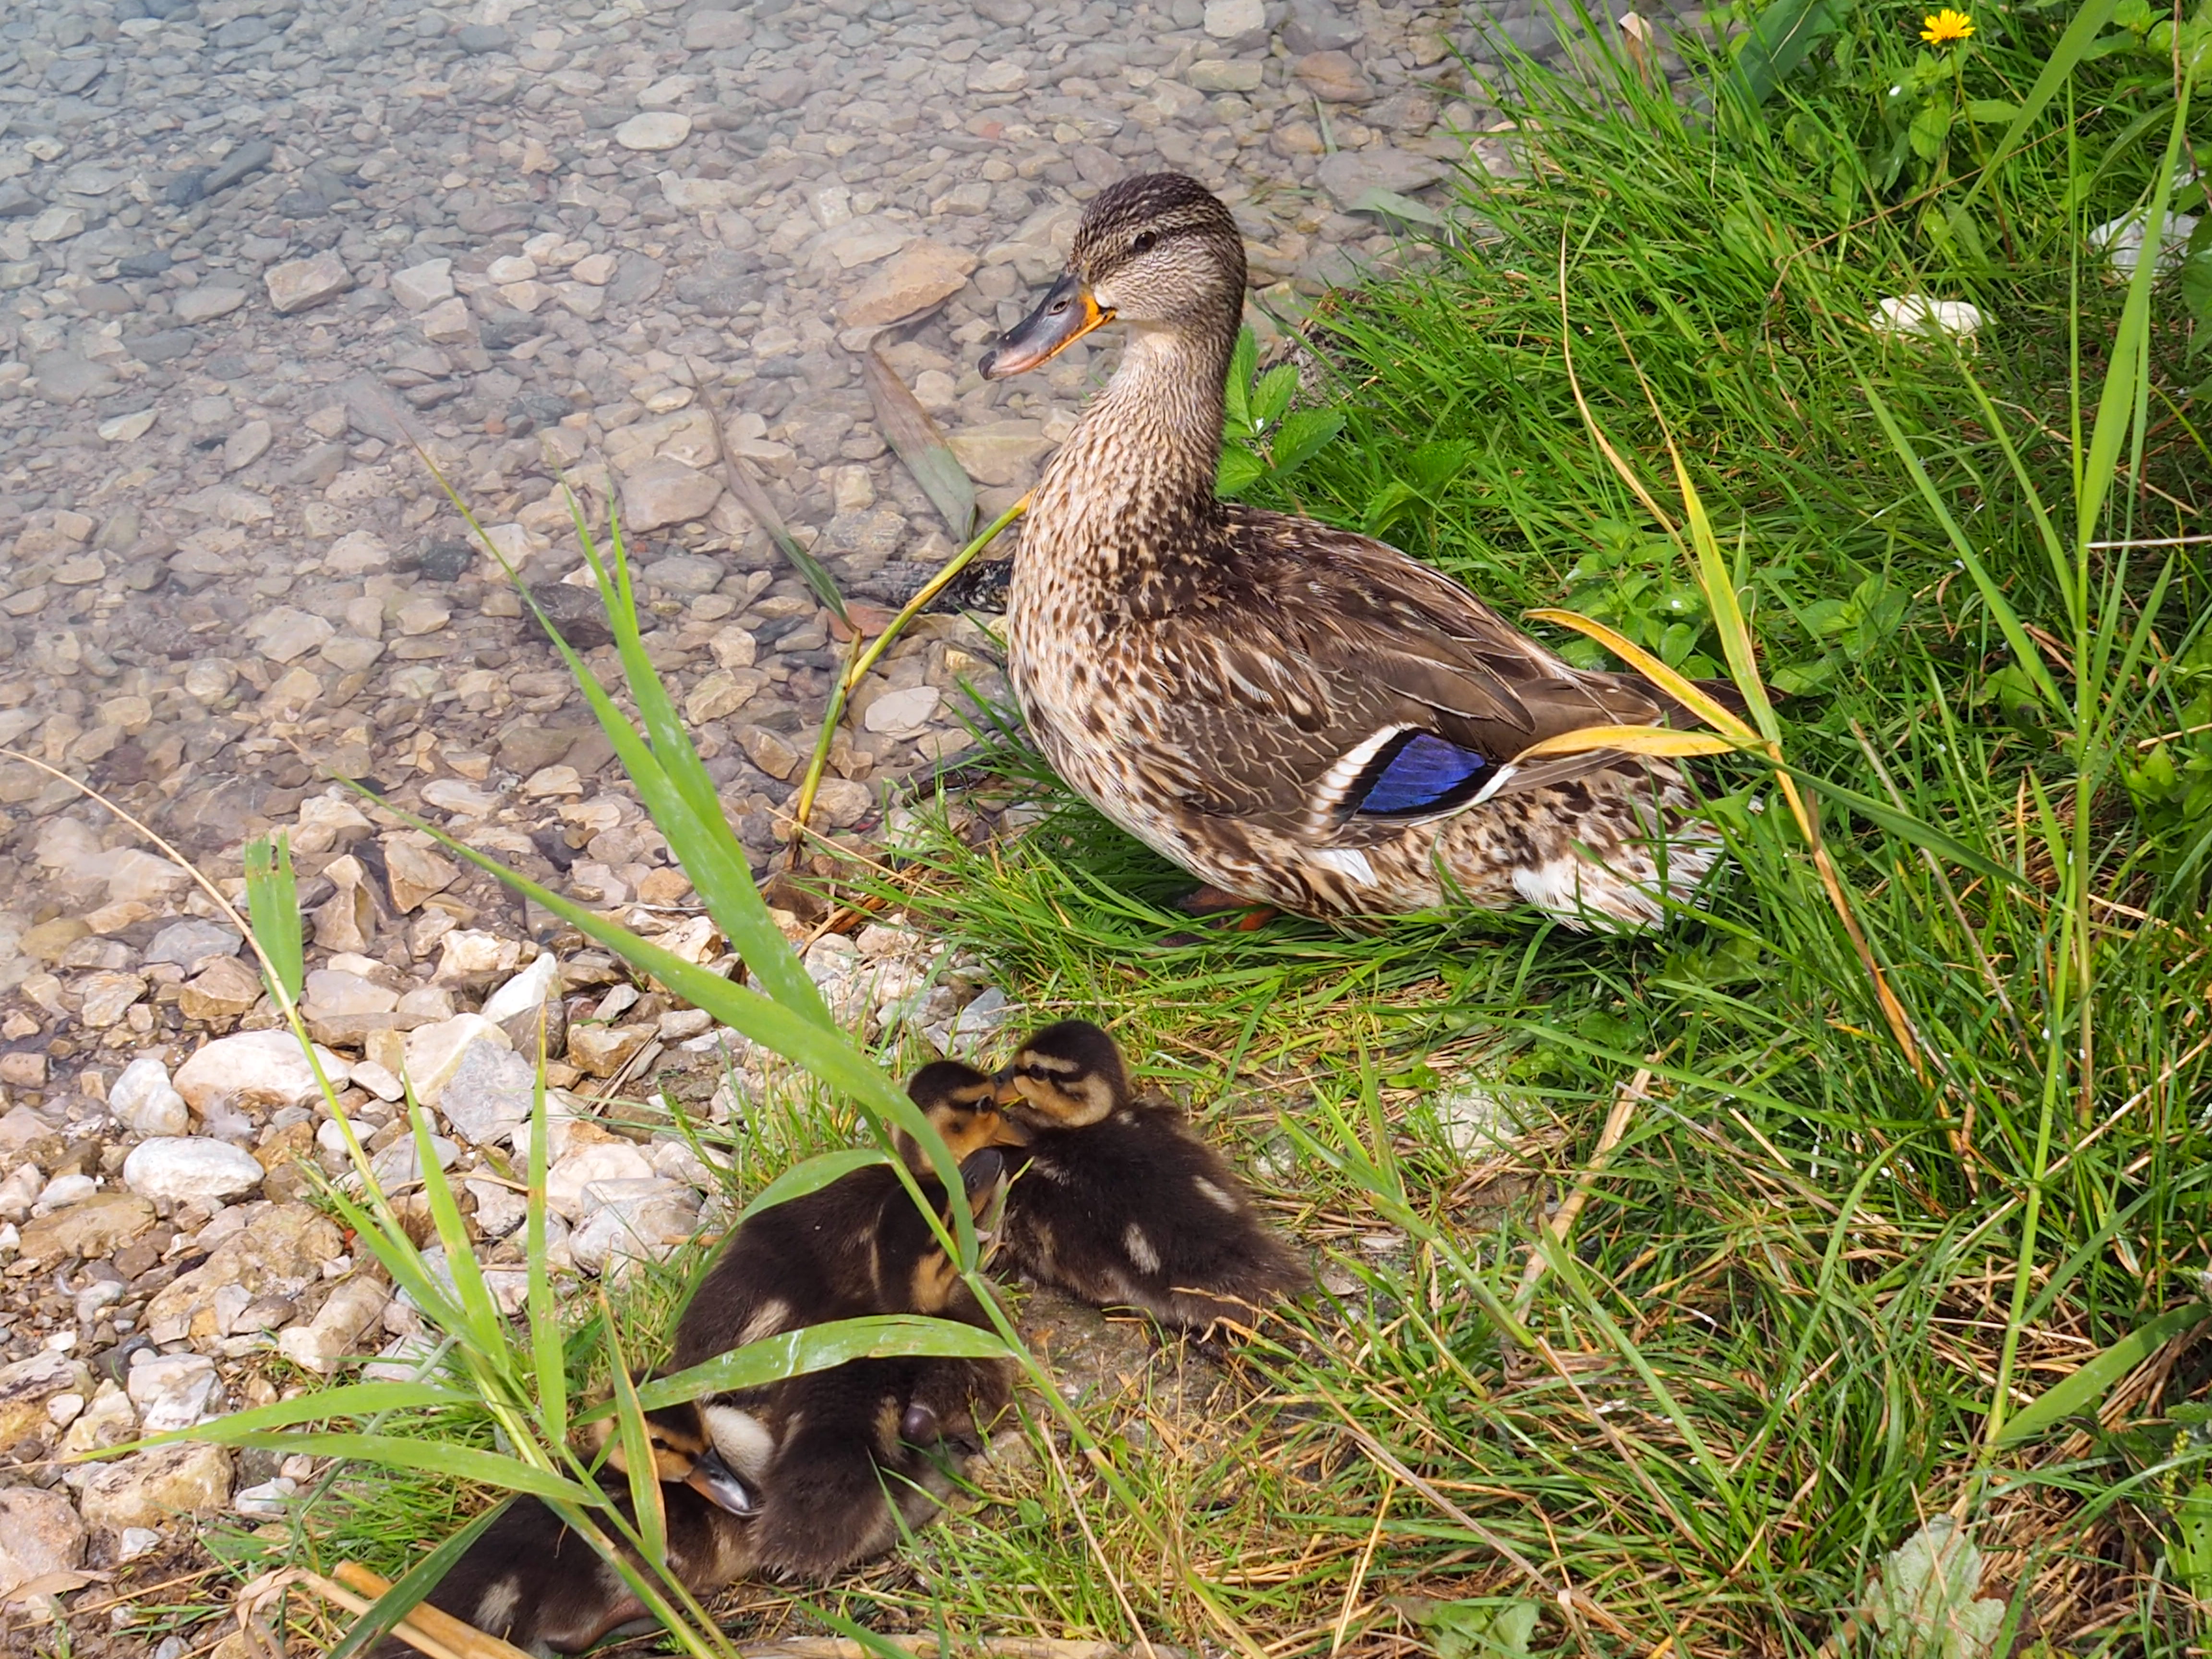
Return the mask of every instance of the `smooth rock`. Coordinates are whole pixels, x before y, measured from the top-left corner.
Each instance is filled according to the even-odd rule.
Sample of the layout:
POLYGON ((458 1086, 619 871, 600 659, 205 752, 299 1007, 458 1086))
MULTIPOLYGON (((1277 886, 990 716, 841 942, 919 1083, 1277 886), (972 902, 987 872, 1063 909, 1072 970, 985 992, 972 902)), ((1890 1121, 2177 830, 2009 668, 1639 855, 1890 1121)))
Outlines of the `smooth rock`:
POLYGON ((391 293, 410 313, 424 311, 454 295, 455 290, 451 276, 452 259, 442 258, 424 261, 393 274, 390 280, 391 293))
POLYGON ((623 521, 625 532, 641 532, 703 519, 723 494, 720 478, 670 459, 653 459, 627 472, 622 478, 623 521))
POLYGON ((677 148, 689 137, 692 125, 690 118, 671 110, 646 111, 621 124, 613 135, 616 143, 629 149, 639 151, 665 151, 677 148))
POLYGON ((180 322, 194 325, 229 313, 246 303, 249 296, 244 289, 210 284, 184 290, 173 303, 173 311, 180 322))
POLYGON ((486 1019, 504 1025, 507 1020, 543 1006, 549 995, 556 994, 561 980, 559 960, 549 951, 543 953, 487 998, 480 1012, 486 1019))
POLYGON ((160 1060, 149 1055, 133 1060, 108 1087, 108 1109, 130 1130, 142 1135, 173 1137, 184 1133, 190 1125, 186 1102, 173 1085, 167 1071, 160 1060))
POLYGON ((941 703, 941 695, 937 688, 926 684, 883 694, 869 704, 863 723, 866 730, 876 732, 902 734, 917 732, 925 726, 941 703))
POLYGON ((202 1518, 222 1513, 228 1506, 232 1479, 231 1452, 226 1448, 212 1444, 188 1443, 153 1449, 94 1467, 86 1479, 80 1495, 80 1506, 86 1523, 116 1534, 131 1528, 158 1528, 181 1516, 202 1518))
POLYGON ((434 853, 394 837, 385 843, 384 851, 393 904, 402 913, 412 912, 428 898, 444 890, 459 878, 459 869, 453 863, 434 853))
POLYGON ((586 1025, 573 1026, 568 1032, 568 1058, 570 1063, 591 1076, 605 1079, 614 1075, 656 1035, 653 1027, 645 1025, 586 1025))
POLYGON ((1265 27, 1266 14, 1263 0, 1206 0, 1203 15, 1203 25, 1206 33, 1217 40, 1231 40, 1265 27))
POLYGON ((593 1182, 584 1191, 585 1219, 570 1232, 569 1249, 576 1265, 587 1271, 605 1272, 617 1267, 623 1261, 662 1261, 696 1236, 701 1225, 697 1196, 689 1187, 671 1180, 655 1177, 593 1182))
POLYGON ((978 263, 975 253, 924 238, 911 243, 875 272, 842 307, 842 316, 848 327, 875 326, 904 319, 938 304, 963 288, 978 263))
POLYGON ((581 1218, 592 1207, 586 1189, 595 1183, 654 1180, 656 1173, 644 1152, 627 1141, 590 1143, 564 1154, 547 1171, 546 1203, 555 1213, 573 1223, 581 1218))
POLYGON ((469 1042, 443 1087, 439 1102, 440 1109, 454 1131, 473 1144, 482 1146, 502 1143, 530 1116, 535 1089, 535 1070, 522 1056, 493 1042, 478 1040, 469 1042))
POLYGON ((507 1047, 507 1038, 501 1028, 476 1013, 463 1013, 437 1023, 418 1027, 407 1035, 404 1047, 406 1078, 423 1105, 439 1105, 447 1083, 456 1074, 470 1046, 486 1042, 497 1048, 507 1047))
POLYGON ((1369 102, 1376 95, 1374 84, 1349 54, 1340 50, 1312 52, 1297 60, 1292 70, 1300 82, 1313 94, 1327 102, 1357 104, 1369 102))
POLYGON ((1437 182, 1451 170, 1446 163, 1433 157, 1389 148, 1376 148, 1361 150, 1341 150, 1323 159, 1317 167, 1317 178, 1328 194, 1345 208, 1353 207, 1368 191, 1379 188, 1402 195, 1437 182))
POLYGON ((290 315, 323 303, 353 288, 354 280, 336 251, 325 251, 309 258, 290 261, 273 266, 265 273, 264 280, 273 307, 281 314, 290 315))
MULTIPOLYGON (((174 1075, 173 1087, 194 1109, 205 1114, 210 1103, 219 1098, 230 1102, 248 1101, 280 1106, 301 1105, 319 1097, 320 1091, 313 1065, 289 1029, 239 1033, 208 1042, 185 1061, 174 1075)), ((337 1054, 318 1045, 314 1057, 335 1087, 343 1082, 347 1067, 337 1054)))
POLYGON ((24 1260, 45 1261, 76 1257, 89 1261, 103 1261, 151 1228, 156 1218, 153 1206, 144 1199, 128 1193, 97 1192, 70 1206, 29 1221, 22 1227, 18 1255, 24 1260))
POLYGON ((252 1009, 261 999, 264 988, 257 972, 235 957, 218 957, 180 989, 178 1006, 187 1018, 208 1021, 240 1016, 252 1009))
POLYGON ((173 963, 195 972, 211 958, 236 955, 244 940, 238 932, 210 921, 192 919, 172 923, 155 934, 146 950, 145 959, 148 963, 173 963))
POLYGON ((169 1432, 191 1427, 222 1408, 222 1386, 213 1359, 199 1354, 188 1353, 143 1359, 132 1366, 126 1380, 127 1395, 139 1411, 142 1431, 149 1435, 169 1432))
POLYGON ((198 1203, 227 1202, 258 1190, 266 1173, 252 1154, 227 1142, 203 1137, 158 1137, 144 1140, 133 1149, 124 1164, 123 1179, 131 1192, 147 1199, 198 1203))
POLYGON ((0 1487, 0 1606, 8 1603, 20 1588, 52 1575, 70 1572, 83 1562, 87 1532, 65 1492, 27 1486, 0 1487))
POLYGON ((1242 94, 1255 91, 1264 82, 1264 66, 1255 59, 1201 60, 1193 63, 1185 73, 1186 82, 1195 90, 1211 93, 1231 92, 1242 94))
POLYGON ((359 1355, 374 1347, 373 1334, 391 1298, 386 1287, 361 1274, 338 1284, 312 1320, 282 1331, 277 1337, 277 1351, 295 1364, 319 1375, 331 1375, 346 1357, 359 1355))

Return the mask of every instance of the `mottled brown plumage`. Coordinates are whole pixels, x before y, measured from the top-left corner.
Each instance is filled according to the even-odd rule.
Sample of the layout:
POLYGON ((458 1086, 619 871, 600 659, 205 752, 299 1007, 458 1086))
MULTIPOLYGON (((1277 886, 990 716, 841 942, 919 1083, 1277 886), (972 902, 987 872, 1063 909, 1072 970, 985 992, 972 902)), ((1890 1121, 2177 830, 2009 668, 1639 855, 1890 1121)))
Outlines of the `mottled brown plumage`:
POLYGON ((1028 1273, 1100 1306, 1136 1306, 1170 1325, 1204 1331, 1224 1323, 1250 1328, 1267 1306, 1306 1287, 1310 1276, 1291 1249, 1258 1218, 1243 1183, 1223 1158, 1194 1136, 1171 1101, 1135 1094, 1111 1036, 1089 1022, 1066 1020, 1032 1035, 1001 1075, 1001 1096, 1031 1133, 1006 1200, 1003 1248, 1028 1273))
POLYGON ((1576 670, 1439 573, 1371 538, 1215 498, 1226 371, 1239 326, 1246 275, 1241 238, 1226 209, 1193 179, 1155 173, 1111 185, 1086 209, 1064 278, 983 362, 987 376, 1022 372, 1106 320, 1129 330, 1121 368, 1045 471, 1024 524, 1008 600, 1009 667, 1031 731, 1060 775, 1111 820, 1222 890, 1305 915, 1366 917, 1457 903, 1492 909, 1532 904, 1577 927, 1650 924, 1694 890, 1719 854, 1676 766, 1607 751, 1512 766, 1512 758, 1537 740, 1593 726, 1647 723, 1680 714, 1639 678, 1576 670))

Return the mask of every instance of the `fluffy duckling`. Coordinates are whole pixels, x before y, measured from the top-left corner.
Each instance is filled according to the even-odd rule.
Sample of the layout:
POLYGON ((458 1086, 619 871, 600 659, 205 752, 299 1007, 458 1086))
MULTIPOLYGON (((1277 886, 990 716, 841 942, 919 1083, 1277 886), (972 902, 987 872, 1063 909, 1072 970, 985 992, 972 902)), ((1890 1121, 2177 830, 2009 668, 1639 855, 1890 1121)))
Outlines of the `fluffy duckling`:
MULTIPOLYGON (((763 1387, 710 1397, 700 1408, 719 1451, 742 1481, 758 1486, 761 1510, 751 1542, 757 1571, 819 1579, 890 1547, 901 1529, 924 1522, 950 1488, 949 1457, 975 1445, 980 1428, 1011 1401, 1011 1364, 995 1360, 868 1358, 763 1387)), ((681 1370, 751 1341, 832 1320, 878 1315, 925 1314, 987 1324, 951 1260, 892 1170, 878 1164, 854 1171, 819 1190, 753 1216, 733 1235, 678 1322, 672 1364, 681 1370)), ((983 1147, 963 1161, 964 1200, 978 1213, 992 1203, 1005 1176, 1002 1154, 983 1147)), ((933 1178, 921 1182, 944 1221, 950 1206, 933 1178)))
MULTIPOLYGON (((624 1626, 650 1620, 647 1608, 611 1565, 536 1498, 520 1498, 498 1517, 425 1599, 483 1632, 538 1655, 581 1653, 624 1626)), ((693 1595, 708 1595, 754 1570, 751 1520, 757 1495, 723 1465, 708 1440, 703 1419, 693 1406, 647 1413, 647 1436, 660 1484, 666 1539, 665 1565, 693 1595)), ((634 1519, 620 1442, 616 1440, 600 1480, 627 1516, 634 1519)), ((374 1659, 412 1659, 413 1650, 389 1637, 374 1650, 374 1659)))
POLYGON ((1172 1102, 1134 1097, 1119 1048, 1105 1031, 1087 1021, 1054 1024, 1029 1038, 1000 1076, 1000 1098, 1031 1135, 1025 1165, 1008 1192, 1002 1231, 1003 1245, 1026 1272, 1098 1305, 1135 1305, 1170 1325, 1201 1330, 1225 1322, 1249 1326, 1261 1308, 1306 1287, 1310 1276, 1290 1249, 1256 1218, 1244 1185, 1222 1158, 1192 1134, 1172 1102))

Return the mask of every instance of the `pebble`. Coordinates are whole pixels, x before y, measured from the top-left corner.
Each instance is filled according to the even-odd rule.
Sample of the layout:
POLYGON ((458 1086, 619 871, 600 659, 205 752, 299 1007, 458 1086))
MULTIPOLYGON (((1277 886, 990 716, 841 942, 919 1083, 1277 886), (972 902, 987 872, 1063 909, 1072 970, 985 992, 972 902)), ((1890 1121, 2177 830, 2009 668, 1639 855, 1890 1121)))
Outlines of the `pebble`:
MULTIPOLYGON (((314 1066, 319 1064, 334 1085, 343 1082, 348 1068, 335 1053, 317 1044, 313 1064, 289 1029, 238 1033, 210 1041, 196 1051, 174 1073, 173 1087, 190 1106, 204 1114, 212 1102, 250 1102, 280 1107, 304 1104, 321 1096, 314 1066)), ((221 957, 216 963, 244 968, 234 957, 221 957)))
POLYGON ((204 1204, 225 1202, 254 1192, 261 1186, 265 1171, 252 1154, 228 1143, 205 1136, 155 1137, 141 1141, 125 1158, 122 1174, 131 1192, 151 1200, 204 1204))
POLYGON ((0 1488, 0 1606, 9 1602, 19 1588, 51 1575, 70 1572, 83 1562, 87 1541, 86 1529, 64 1492, 19 1486, 0 1488))
POLYGON ((326 252, 307 258, 286 262, 269 268, 264 279, 272 306, 279 314, 289 315, 323 304, 350 289, 355 283, 343 260, 334 252, 326 252))
POLYGON ((158 1058, 149 1055, 134 1059, 109 1086, 108 1104, 111 1112, 130 1130, 143 1136, 173 1137, 183 1134, 190 1124, 187 1103, 172 1085, 167 1068, 158 1058))
POLYGON ((690 136, 692 124, 690 118, 678 112, 663 110, 644 112, 626 121, 615 130, 615 142, 631 150, 653 152, 674 149, 690 136))

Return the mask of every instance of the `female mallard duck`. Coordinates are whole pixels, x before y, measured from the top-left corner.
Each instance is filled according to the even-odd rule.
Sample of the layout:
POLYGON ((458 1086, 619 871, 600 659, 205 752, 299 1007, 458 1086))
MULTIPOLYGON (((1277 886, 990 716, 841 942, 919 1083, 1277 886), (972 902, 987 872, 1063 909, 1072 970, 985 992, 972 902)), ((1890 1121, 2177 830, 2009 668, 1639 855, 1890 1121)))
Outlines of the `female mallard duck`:
POLYGON ((1028 371, 1107 321, 1129 327, 1120 368, 1043 472, 1024 527, 1007 600, 1010 674, 1033 733, 1062 777, 1112 821, 1225 894, 1313 916, 1368 917, 1461 902, 1499 910, 1526 902, 1577 927, 1649 926, 1693 890, 1720 854, 1676 766, 1615 751, 1512 763, 1534 742, 1587 726, 1653 722, 1679 712, 1639 678, 1574 669, 1439 573, 1368 537, 1216 498, 1226 373, 1240 327, 1247 272, 1240 234, 1227 209, 1191 178, 1164 173, 1125 179, 1098 194, 1083 215, 1065 276, 981 364, 991 380, 1028 371))
POLYGON ((1226 1322, 1249 1328, 1274 1301, 1307 1288, 1310 1276, 1289 1247, 1258 1219, 1243 1182, 1222 1158, 1193 1134, 1172 1101, 1133 1093, 1119 1049, 1108 1032, 1087 1021, 1054 1024, 1028 1038, 1000 1076, 1000 1097, 1030 1133, 1024 1165, 1008 1191, 1002 1231, 1007 1253, 1027 1272, 1099 1306, 1137 1306, 1169 1325, 1205 1332, 1226 1322))

